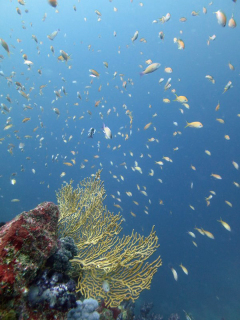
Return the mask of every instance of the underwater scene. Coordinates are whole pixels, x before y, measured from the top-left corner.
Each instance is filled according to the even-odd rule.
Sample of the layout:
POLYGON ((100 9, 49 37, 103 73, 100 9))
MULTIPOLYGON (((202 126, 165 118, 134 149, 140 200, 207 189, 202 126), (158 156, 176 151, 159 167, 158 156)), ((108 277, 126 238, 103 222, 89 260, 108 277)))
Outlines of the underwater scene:
POLYGON ((37 0, 3 0, 0 5, 0 213, 0 319, 173 320, 240 320, 240 62, 239 1, 227 0, 37 0))

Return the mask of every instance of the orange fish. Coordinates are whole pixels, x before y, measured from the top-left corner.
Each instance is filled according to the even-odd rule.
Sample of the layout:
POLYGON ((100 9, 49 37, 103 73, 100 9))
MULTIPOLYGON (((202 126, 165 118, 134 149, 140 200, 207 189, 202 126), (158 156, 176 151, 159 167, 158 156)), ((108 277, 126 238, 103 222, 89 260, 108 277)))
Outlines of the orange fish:
POLYGON ((144 128, 144 130, 146 130, 150 127, 152 123, 151 122, 147 124, 146 124, 144 128))
POLYGON ((213 12, 217 15, 216 16, 218 23, 219 24, 224 27, 226 26, 226 19, 227 21, 226 16, 221 10, 216 11, 218 12, 213 12))
POLYGON ((53 7, 57 7, 57 0, 48 0, 49 4, 53 7))
POLYGON ((7 51, 8 55, 9 56, 10 56, 10 52, 8 44, 1 38, 0 39, 0 43, 5 50, 7 51))
POLYGON ((198 128, 202 128, 203 126, 201 122, 195 121, 197 122, 193 122, 189 123, 187 121, 187 126, 186 124, 185 129, 187 127, 198 128))

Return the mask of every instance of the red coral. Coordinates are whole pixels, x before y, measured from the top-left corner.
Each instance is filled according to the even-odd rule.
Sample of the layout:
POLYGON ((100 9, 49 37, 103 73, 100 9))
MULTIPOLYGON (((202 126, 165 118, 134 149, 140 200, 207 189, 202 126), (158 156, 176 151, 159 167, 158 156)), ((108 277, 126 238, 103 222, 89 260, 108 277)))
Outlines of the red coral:
POLYGON ((23 226, 23 225, 25 221, 22 215, 20 218, 12 223, 5 234, 2 238, 2 242, 0 248, 0 253, 7 245, 11 244, 14 246, 17 251, 21 249, 24 241, 24 239, 26 239, 29 234, 29 232, 23 226))
POLYGON ((110 307, 106 306, 104 300, 102 300, 100 305, 97 310, 100 314, 102 313, 104 309, 110 310, 112 313, 114 319, 117 319, 118 315, 122 312, 121 311, 118 307, 110 307))
MULTIPOLYGON (((8 301, 12 299, 11 303, 0 303, 0 315, 2 310, 7 309, 10 304, 14 306, 14 310, 18 310, 20 306, 24 306, 25 302, 23 293, 30 283, 36 276, 38 269, 42 267, 46 261, 55 251, 57 247, 57 224, 59 211, 57 206, 50 202, 46 202, 41 204, 34 209, 28 212, 24 212, 0 228, 0 295, 4 296, 10 293, 8 301)), ((42 318, 38 316, 38 320, 45 319, 51 319, 50 317, 42 318)), ((31 316, 27 319, 33 319, 31 316)))
MULTIPOLYGON (((14 271, 13 262, 9 264, 10 265, 4 264, 0 265, 0 281, 1 283, 5 283, 5 287, 9 284, 13 284, 15 280, 15 276, 14 271)), ((2 288, 4 287, 3 285, 2 288)))

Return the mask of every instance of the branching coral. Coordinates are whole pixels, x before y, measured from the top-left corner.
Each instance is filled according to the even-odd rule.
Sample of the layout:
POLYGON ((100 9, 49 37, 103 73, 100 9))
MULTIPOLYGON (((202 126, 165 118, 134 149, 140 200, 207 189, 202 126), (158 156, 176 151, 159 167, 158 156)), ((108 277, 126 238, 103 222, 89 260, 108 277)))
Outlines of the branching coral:
POLYGON ((157 237, 153 228, 148 237, 141 236, 134 232, 129 236, 118 237, 121 230, 122 218, 120 214, 115 215, 109 212, 103 205, 103 201, 105 198, 105 190, 100 178, 101 171, 98 171, 95 177, 84 179, 74 190, 72 186, 72 181, 61 188, 57 193, 57 198, 59 205, 60 214, 59 225, 59 233, 63 236, 72 236, 78 248, 78 255, 71 260, 73 267, 78 273, 79 279, 77 289, 87 298, 91 297, 104 299, 106 305, 113 307, 117 306, 125 299, 129 299, 136 300, 143 289, 149 289, 153 277, 161 263, 160 257, 151 263, 146 262, 159 246, 157 237))

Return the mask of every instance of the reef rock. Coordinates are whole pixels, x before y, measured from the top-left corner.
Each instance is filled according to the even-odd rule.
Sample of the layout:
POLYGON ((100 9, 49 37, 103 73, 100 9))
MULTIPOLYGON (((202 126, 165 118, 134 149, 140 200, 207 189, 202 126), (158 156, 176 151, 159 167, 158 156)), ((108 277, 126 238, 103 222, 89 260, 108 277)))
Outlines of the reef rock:
POLYGON ((59 213, 57 206, 50 202, 45 202, 40 204, 34 209, 28 212, 24 212, 17 216, 11 221, 7 223, 0 228, 0 315, 4 314, 12 309, 16 310, 16 316, 21 314, 21 310, 24 304, 23 300, 28 290, 28 284, 36 277, 38 270, 42 268, 47 260, 57 249, 57 225, 59 213))

